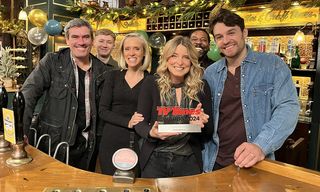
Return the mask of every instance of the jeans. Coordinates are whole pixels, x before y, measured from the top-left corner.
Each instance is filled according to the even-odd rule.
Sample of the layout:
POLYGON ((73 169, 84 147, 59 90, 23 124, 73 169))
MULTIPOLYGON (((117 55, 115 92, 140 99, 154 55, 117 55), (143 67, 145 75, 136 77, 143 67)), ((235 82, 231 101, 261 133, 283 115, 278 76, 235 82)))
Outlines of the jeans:
POLYGON ((145 167, 142 171, 142 175, 141 173, 142 178, 162 178, 169 177, 186 176, 190 175, 199 174, 201 173, 201 170, 197 161, 194 154, 193 154, 186 156, 182 155, 178 155, 168 152, 153 152, 150 157, 145 167))

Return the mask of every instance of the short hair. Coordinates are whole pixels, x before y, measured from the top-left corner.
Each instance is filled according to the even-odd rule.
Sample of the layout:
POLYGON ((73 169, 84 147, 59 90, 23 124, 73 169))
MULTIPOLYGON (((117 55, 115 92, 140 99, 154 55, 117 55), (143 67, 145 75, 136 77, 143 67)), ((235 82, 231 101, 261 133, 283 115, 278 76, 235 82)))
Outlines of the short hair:
POLYGON ((138 38, 142 41, 144 52, 144 57, 142 65, 139 69, 139 70, 143 71, 148 69, 148 68, 151 64, 151 49, 149 46, 147 41, 141 34, 137 33, 130 33, 126 35, 125 36, 122 40, 120 44, 120 56, 119 63, 118 63, 121 69, 127 69, 127 65, 125 61, 124 54, 123 56, 124 47, 124 43, 126 39, 134 37, 138 38))
POLYGON ((231 11, 226 9, 221 9, 217 14, 211 18, 209 22, 209 27, 210 31, 214 36, 213 32, 214 26, 218 23, 222 23, 229 27, 238 26, 239 26, 242 31, 243 31, 245 27, 244 20, 243 18, 231 11))
POLYGON ((207 30, 206 29, 202 29, 201 28, 193 30, 189 33, 189 38, 191 38, 191 35, 195 32, 199 31, 203 31, 207 36, 208 41, 210 44, 210 36, 207 30))
POLYGON ((100 29, 95 32, 95 36, 102 35, 108 36, 108 35, 112 36, 114 40, 116 40, 116 36, 114 32, 113 34, 113 31, 110 30, 105 28, 101 28, 103 29, 100 29))
POLYGON ((93 39, 93 31, 92 27, 89 22, 83 19, 77 18, 75 18, 73 19, 68 22, 64 28, 65 36, 66 39, 70 38, 69 37, 69 32, 70 28, 77 27, 79 27, 86 26, 90 31, 91 38, 93 39))

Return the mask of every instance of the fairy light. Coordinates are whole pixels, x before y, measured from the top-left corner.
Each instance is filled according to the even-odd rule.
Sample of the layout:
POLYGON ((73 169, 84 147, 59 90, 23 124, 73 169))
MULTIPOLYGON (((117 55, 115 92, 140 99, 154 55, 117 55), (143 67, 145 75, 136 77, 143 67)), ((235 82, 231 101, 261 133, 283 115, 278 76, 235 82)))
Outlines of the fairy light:
POLYGON ((214 5, 213 1, 212 3, 211 1, 208 5, 208 7, 210 7, 214 5))

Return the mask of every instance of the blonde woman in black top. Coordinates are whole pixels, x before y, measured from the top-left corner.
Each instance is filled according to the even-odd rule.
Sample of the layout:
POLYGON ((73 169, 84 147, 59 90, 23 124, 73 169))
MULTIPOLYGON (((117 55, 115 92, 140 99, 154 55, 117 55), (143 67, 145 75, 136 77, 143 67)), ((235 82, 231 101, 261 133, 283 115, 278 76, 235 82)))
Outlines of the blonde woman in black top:
MULTIPOLYGON (((163 50, 163 54, 160 59, 156 76, 151 76, 147 77, 142 86, 142 92, 140 92, 137 111, 143 115, 144 119, 134 127, 136 131, 145 140, 142 146, 139 158, 142 173, 141 176, 148 178, 171 177, 197 174, 202 172, 202 159, 201 155, 202 145, 202 141, 212 136, 213 129, 211 117, 211 98, 209 86, 202 78, 203 70, 198 63, 197 52, 187 37, 176 36, 166 44, 163 50), (194 123, 199 124, 202 128, 202 133, 181 133, 177 132, 171 133, 167 133, 159 132, 157 118, 158 118, 157 109, 158 106, 173 107, 179 107, 185 109, 194 109, 203 111, 197 116, 198 121, 189 121, 186 123, 194 123)), ((186 119, 182 117, 182 122, 186 119)))
POLYGON ((114 175, 115 169, 112 163, 112 157, 115 151, 121 148, 130 148, 130 136, 134 135, 134 149, 138 154, 138 136, 133 128, 134 125, 143 120, 143 118, 141 114, 136 113, 137 102, 141 87, 143 81, 148 74, 147 70, 151 63, 151 58, 150 49, 146 40, 140 35, 136 33, 130 33, 125 36, 120 45, 120 51, 121 49, 119 64, 122 70, 116 70, 107 75, 104 85, 104 88, 101 96, 99 114, 100 116, 105 122, 100 145, 99 153, 99 157, 102 173, 110 175, 114 175))

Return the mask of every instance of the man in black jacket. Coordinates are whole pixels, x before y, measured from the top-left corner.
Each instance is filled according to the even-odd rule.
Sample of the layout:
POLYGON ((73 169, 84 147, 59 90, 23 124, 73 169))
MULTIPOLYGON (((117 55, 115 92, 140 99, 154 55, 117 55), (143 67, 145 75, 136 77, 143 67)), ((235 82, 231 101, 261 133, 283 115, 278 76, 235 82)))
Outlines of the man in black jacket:
MULTIPOLYGON (((66 42, 69 47, 54 53, 47 53, 45 57, 41 59, 39 63, 27 79, 22 88, 26 103, 24 117, 24 129, 26 136, 28 134, 35 107, 39 98, 45 94, 44 102, 39 114, 38 135, 49 134, 51 137, 52 151, 55 151, 60 142, 67 142, 70 147, 70 153, 69 164, 75 167, 86 170, 94 171, 96 158, 94 154, 95 152, 97 123, 97 108, 104 77, 106 71, 112 68, 111 65, 108 69, 99 59, 90 54, 93 41, 93 31, 91 26, 87 21, 77 18, 68 22, 64 29, 65 33, 66 42)), ((66 144, 59 148, 57 159, 64 161, 66 160, 66 144)), ((47 151, 48 141, 41 143, 40 149, 47 151)))

